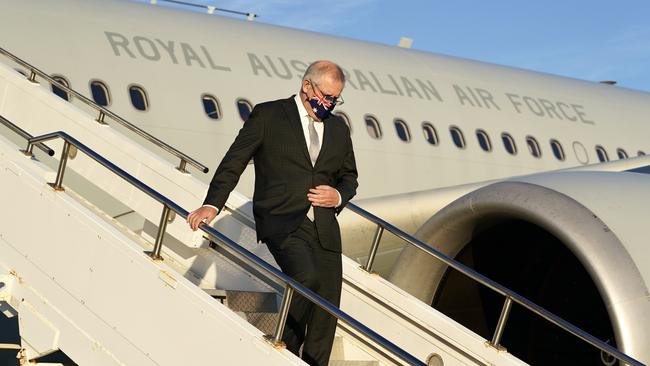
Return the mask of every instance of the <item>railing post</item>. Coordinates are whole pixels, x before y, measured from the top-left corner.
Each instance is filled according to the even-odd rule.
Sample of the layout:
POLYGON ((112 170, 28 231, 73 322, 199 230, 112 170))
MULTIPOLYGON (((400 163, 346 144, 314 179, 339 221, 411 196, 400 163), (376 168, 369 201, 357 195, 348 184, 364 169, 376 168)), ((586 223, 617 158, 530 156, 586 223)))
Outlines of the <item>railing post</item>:
MULTIPOLYGON (((64 175, 67 162, 71 144, 66 140, 63 147, 58 168, 57 173, 56 179, 54 183, 50 184, 55 191, 62 191, 66 190, 62 187, 62 183, 64 175)), ((32 148, 28 146, 28 151, 31 153, 32 148)))
POLYGON ((512 305, 512 298, 508 296, 505 301, 502 310, 501 314, 498 321, 496 329, 491 342, 490 343, 492 346, 498 349, 502 347, 499 344, 501 340, 505 327, 512 305))
POLYGON ((283 298, 282 304, 280 309, 278 321, 276 325, 275 331, 273 335, 266 335, 265 338, 271 342, 275 347, 284 347, 285 345, 282 341, 283 334, 290 306, 293 293, 293 289, 288 283, 285 288, 285 292, 283 298))
POLYGON ((371 272, 372 268, 381 238, 384 231, 384 226, 378 225, 374 236, 372 245, 370 249, 366 265, 361 268, 367 272, 371 272))
POLYGON ((100 109, 99 111, 99 115, 97 119, 96 120, 99 124, 104 125, 108 125, 105 121, 105 115, 104 111, 100 109))
POLYGON ((163 240, 166 229, 171 211, 167 205, 164 205, 155 242, 154 247, 151 253, 149 254, 152 259, 157 260, 164 260, 160 254, 162 249, 163 240))
POLYGON ((184 159, 182 157, 178 167, 175 168, 182 173, 188 173, 188 171, 186 169, 187 161, 184 159))
POLYGON ((22 150, 20 150, 23 154, 29 157, 33 156, 33 150, 34 144, 33 144, 28 141, 26 149, 22 150))
POLYGON ((38 84, 37 80, 36 82, 36 77, 37 75, 34 69, 30 69, 30 76, 28 77, 28 81, 35 84, 38 84))

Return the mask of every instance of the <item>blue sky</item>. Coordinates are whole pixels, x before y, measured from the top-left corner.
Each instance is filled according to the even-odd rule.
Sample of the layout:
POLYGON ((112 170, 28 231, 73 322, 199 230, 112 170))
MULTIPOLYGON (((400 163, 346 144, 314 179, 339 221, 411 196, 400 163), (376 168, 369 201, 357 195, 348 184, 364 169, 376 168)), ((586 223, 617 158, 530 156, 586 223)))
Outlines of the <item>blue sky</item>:
POLYGON ((392 0, 331 0, 324 2, 297 0, 184 0, 200 4, 257 13, 261 16, 256 21, 386 44, 397 44, 401 36, 414 39, 413 48, 421 50, 512 66, 593 81, 614 80, 621 86, 650 92, 650 2, 639 0, 606 1, 602 0, 549 0, 545 1, 499 0, 490 1, 472 0, 443 1, 437 0, 400 1, 392 0))

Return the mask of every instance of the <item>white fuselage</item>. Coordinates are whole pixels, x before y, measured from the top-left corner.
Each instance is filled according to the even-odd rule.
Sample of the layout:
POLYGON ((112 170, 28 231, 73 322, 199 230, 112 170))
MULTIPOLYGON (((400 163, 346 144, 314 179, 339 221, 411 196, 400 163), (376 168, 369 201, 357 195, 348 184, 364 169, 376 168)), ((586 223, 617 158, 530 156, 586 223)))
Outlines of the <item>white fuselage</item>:
MULTIPOLYGON (((236 102, 241 97, 253 103, 288 97, 297 92, 306 64, 319 59, 330 59, 342 65, 349 77, 343 95, 346 103, 338 109, 349 117, 360 176, 359 198, 390 195, 598 162, 595 145, 603 145, 611 160, 618 159, 616 149, 623 148, 631 158, 641 151, 650 151, 650 127, 645 118, 650 112, 650 94, 642 92, 417 51, 210 15, 193 13, 126 1, 98 1, 60 0, 55 8, 47 1, 1 0, 0 46, 51 74, 63 76, 75 90, 90 96, 89 82, 100 79, 109 89, 111 110, 214 169, 242 125, 236 102), (150 108, 143 112, 132 107, 128 89, 132 85, 141 86, 147 93, 150 108), (206 116, 201 99, 204 94, 214 95, 219 102, 222 117, 216 121, 206 116), (368 115, 375 117, 381 126, 382 138, 372 138, 363 119, 368 115), (426 140, 422 125, 425 120, 435 127, 439 142, 435 147, 426 140), (410 143, 400 140, 393 120, 402 119, 410 130, 410 143), (476 129, 485 130, 491 142, 492 152, 483 151, 477 140, 476 129), (458 148, 451 139, 450 126, 458 127, 464 135, 465 148, 458 148), (501 135, 508 132, 516 142, 517 154, 506 152, 501 135), (567 159, 559 161, 551 150, 550 139, 559 141, 567 159), (542 152, 539 158, 532 156, 525 138, 534 136, 542 152)), ((237 190, 251 194, 253 174, 248 168, 237 190)))

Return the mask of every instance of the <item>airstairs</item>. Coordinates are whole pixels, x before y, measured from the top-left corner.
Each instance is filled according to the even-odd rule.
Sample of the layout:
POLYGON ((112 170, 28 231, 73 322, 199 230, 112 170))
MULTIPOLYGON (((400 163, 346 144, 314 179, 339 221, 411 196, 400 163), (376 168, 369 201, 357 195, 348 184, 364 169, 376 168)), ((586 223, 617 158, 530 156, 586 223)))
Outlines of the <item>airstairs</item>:
POLYGON ((349 208, 378 227, 365 265, 343 257, 344 278, 341 309, 332 306, 280 272, 264 245, 256 244, 250 199, 233 191, 223 212, 211 226, 205 225, 196 233, 189 230, 185 221, 187 210, 199 206, 208 187, 193 175, 208 172, 204 166, 63 85, 58 86, 71 94, 75 103, 64 102, 47 89, 54 81, 41 71, 0 49, 11 62, 0 63, 0 146, 0 203, 0 308, 19 319, 21 343, 12 347, 23 350, 23 360, 31 360, 61 350, 79 365, 197 365, 211 363, 230 365, 266 365, 305 364, 279 344, 290 296, 304 296, 340 319, 330 365, 524 365, 499 345, 513 303, 523 306, 628 364, 641 364, 495 283, 456 262, 352 203, 349 208), (372 266, 382 234, 387 230, 504 296, 504 306, 494 338, 486 340, 373 273, 372 266), (17 64, 31 72, 24 76, 13 69, 17 64))

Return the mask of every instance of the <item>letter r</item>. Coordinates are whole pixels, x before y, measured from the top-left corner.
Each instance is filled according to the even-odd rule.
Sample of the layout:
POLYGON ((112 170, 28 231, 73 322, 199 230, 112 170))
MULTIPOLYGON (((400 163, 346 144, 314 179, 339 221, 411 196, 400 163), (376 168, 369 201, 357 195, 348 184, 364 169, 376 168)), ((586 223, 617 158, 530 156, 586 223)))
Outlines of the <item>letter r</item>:
POLYGON ((137 57, 129 50, 127 46, 128 46, 129 42, 127 38, 121 34, 107 31, 105 31, 105 35, 106 35, 111 46, 116 56, 121 56, 118 47, 122 47, 122 48, 132 59, 137 57))

